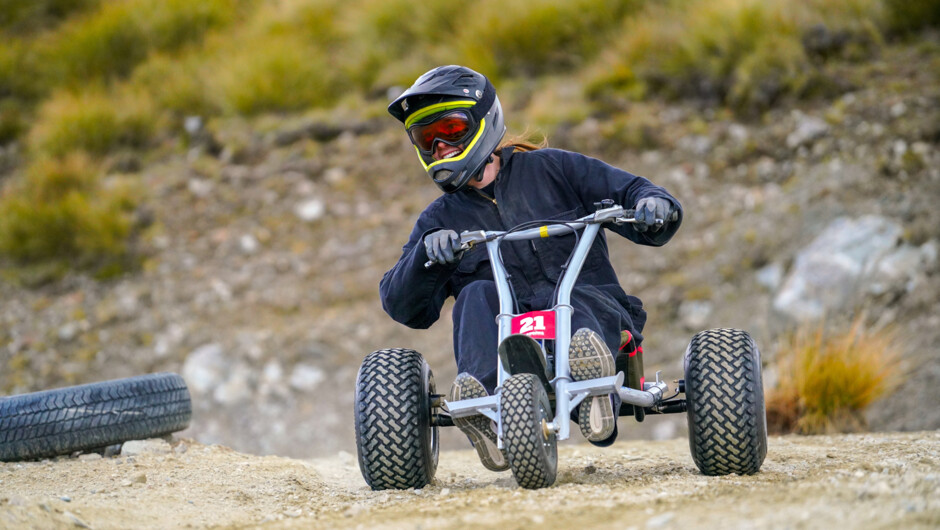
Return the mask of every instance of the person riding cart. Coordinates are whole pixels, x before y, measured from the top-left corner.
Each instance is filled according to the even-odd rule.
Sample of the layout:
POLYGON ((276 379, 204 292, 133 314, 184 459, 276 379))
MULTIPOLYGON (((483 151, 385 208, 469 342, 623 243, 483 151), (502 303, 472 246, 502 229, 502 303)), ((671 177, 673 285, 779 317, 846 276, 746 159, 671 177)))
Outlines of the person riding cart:
MULTIPOLYGON (((384 310, 395 320, 414 329, 426 329, 438 320, 445 300, 453 295, 453 344, 458 373, 447 400, 457 401, 493 395, 496 390, 499 301, 488 254, 482 245, 462 250, 459 233, 469 230, 506 230, 529 221, 548 220, 565 223, 595 212, 607 199, 635 210, 635 223, 605 226, 638 245, 661 246, 671 239, 682 222, 682 207, 676 198, 648 180, 579 153, 505 140, 505 118, 494 87, 486 77, 466 67, 451 65, 430 69, 388 106, 389 113, 403 123, 421 164, 436 185, 445 192, 422 211, 397 263, 383 276, 379 287, 384 310)), ((569 359, 572 379, 578 381, 612 376, 620 365, 611 352, 626 358, 641 350, 646 314, 640 300, 622 290, 609 258, 606 240, 602 232, 593 242, 571 295, 571 337, 569 359)), ((549 306, 578 237, 573 233, 548 240, 505 241, 499 252, 517 305, 516 314, 549 306)), ((572 415, 584 436, 593 444, 607 446, 616 439, 620 397, 613 393, 585 398, 572 415)), ((486 468, 501 471, 509 466, 498 444, 492 421, 483 415, 455 418, 454 423, 469 437, 486 468)))

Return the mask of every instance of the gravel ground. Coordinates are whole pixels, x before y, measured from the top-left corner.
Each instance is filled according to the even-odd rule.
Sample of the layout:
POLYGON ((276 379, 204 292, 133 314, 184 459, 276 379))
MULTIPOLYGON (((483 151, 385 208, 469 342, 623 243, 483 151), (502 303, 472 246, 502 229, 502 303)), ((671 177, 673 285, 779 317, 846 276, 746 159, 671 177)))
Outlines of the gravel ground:
POLYGON ((93 455, 38 462, 0 464, 0 528, 165 528, 252 527, 277 528, 532 528, 600 528, 615 525, 625 528, 827 528, 937 528, 940 523, 940 431, 808 437, 772 437, 761 473, 753 476, 705 477, 698 473, 691 460, 686 440, 620 442, 604 450, 581 444, 560 447, 558 481, 554 487, 533 491, 519 489, 509 473, 491 473, 480 466, 473 451, 444 451, 434 484, 420 490, 372 492, 362 482, 354 455, 342 452, 331 458, 308 460, 249 456, 218 445, 206 446, 190 440, 157 441, 138 447, 135 455, 104 458, 93 455))

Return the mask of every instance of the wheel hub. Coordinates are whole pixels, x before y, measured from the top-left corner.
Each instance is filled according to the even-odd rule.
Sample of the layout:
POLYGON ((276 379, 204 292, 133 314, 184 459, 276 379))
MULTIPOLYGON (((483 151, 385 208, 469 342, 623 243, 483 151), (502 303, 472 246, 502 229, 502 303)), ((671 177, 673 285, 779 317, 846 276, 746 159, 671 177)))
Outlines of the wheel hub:
POLYGON ((542 433, 545 440, 548 441, 554 432, 554 431, 550 423, 544 418, 541 421, 542 433))

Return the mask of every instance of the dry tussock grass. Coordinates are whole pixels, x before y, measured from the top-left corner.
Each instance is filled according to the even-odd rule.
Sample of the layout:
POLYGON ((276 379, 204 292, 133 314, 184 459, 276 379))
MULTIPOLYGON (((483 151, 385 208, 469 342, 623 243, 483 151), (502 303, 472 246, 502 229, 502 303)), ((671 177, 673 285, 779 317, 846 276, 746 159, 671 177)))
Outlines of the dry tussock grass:
POLYGON ((783 433, 796 432, 807 434, 862 431, 867 427, 863 413, 868 406, 894 388, 900 375, 899 361, 902 348, 897 331, 893 328, 871 329, 866 326, 865 315, 857 316, 847 330, 828 330, 824 324, 802 327, 786 337, 777 357, 779 376, 778 385, 768 394, 767 405, 768 426, 771 432, 783 433))

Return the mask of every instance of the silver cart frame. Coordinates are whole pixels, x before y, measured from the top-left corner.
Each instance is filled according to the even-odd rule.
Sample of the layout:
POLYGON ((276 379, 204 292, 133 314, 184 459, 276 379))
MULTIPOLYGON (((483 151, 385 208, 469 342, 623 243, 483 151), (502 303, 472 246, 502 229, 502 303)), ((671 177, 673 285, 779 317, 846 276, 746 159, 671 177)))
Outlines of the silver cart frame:
MULTIPOLYGON (((559 281, 557 296, 551 309, 555 313, 556 331, 554 354, 554 378, 549 382, 554 390, 555 408, 554 419, 548 426, 560 441, 570 438, 570 412, 586 397, 617 392, 624 403, 644 408, 653 407, 661 403, 667 387, 656 373, 656 381, 645 383, 643 391, 623 386, 624 374, 620 372, 613 376, 574 382, 571 378, 569 363, 569 351, 573 308, 570 304, 570 296, 589 251, 603 224, 608 223, 622 224, 635 222, 621 206, 608 203, 594 213, 576 220, 555 223, 518 231, 466 231, 461 234, 461 248, 468 249, 476 244, 485 243, 498 293, 500 312, 496 319, 498 326, 498 345, 511 334, 511 321, 516 316, 513 312, 514 305, 506 270, 499 256, 499 246, 502 241, 522 241, 569 234, 576 230, 584 231, 573 252, 568 266, 559 281)), ((447 408, 453 418, 482 414, 496 422, 499 448, 503 448, 503 430, 500 411, 500 391, 503 384, 511 375, 497 358, 498 370, 498 383, 494 395, 480 398, 447 402, 447 408)))

